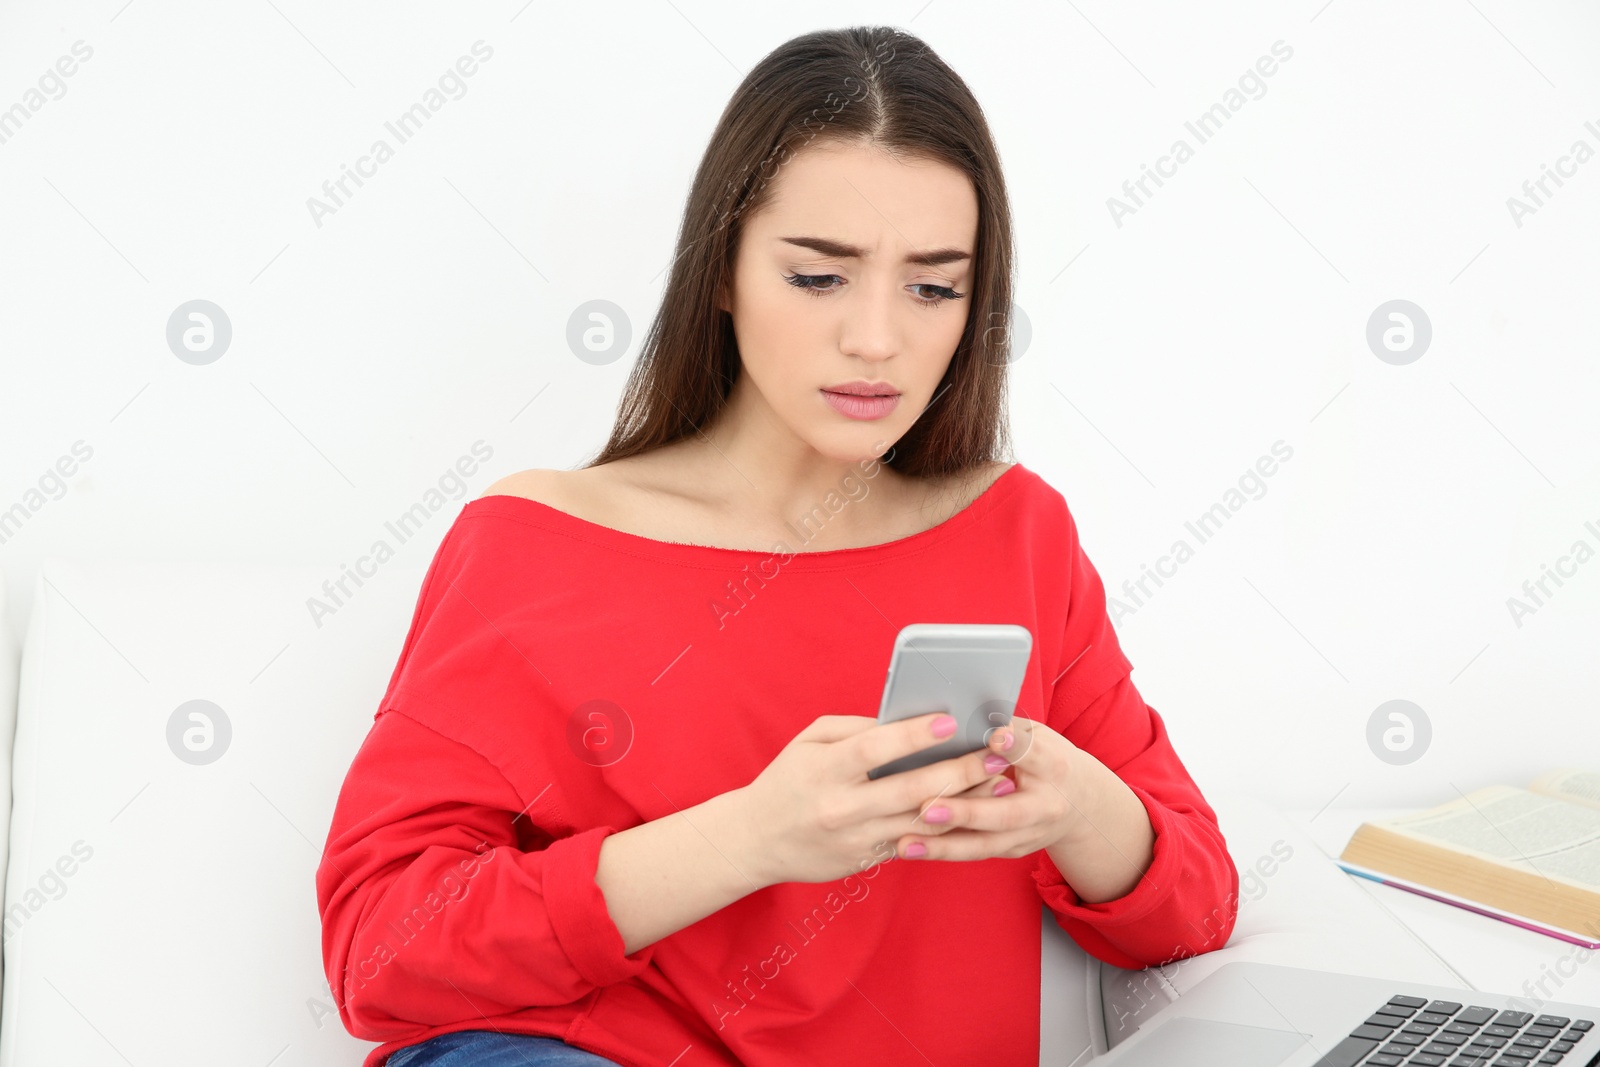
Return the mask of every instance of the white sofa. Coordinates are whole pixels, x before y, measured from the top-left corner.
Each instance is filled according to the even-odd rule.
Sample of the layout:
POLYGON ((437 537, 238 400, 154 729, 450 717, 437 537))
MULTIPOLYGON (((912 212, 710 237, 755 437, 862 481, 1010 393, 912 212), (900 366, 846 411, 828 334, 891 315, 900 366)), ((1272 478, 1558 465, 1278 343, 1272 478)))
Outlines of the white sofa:
MULTIPOLYGON (((409 624, 423 568, 390 563, 317 623, 306 604, 341 567, 105 562, 47 558, 39 570, 18 673, 0 585, 0 743, 9 742, 16 695, 12 782, 5 892, 5 934, 0 1002, 0 1067, 257 1064, 354 1067, 372 1046, 345 1033, 322 970, 313 878, 341 780, 370 723, 409 624), (215 705, 210 751, 194 754, 182 741, 191 700, 215 705)), ((1452 977, 1279 814, 1246 796, 1210 795, 1245 883, 1239 925, 1226 948, 1167 967, 1132 973, 1101 965, 1079 949, 1042 910, 1041 1064, 1082 1065, 1224 962, 1247 959, 1436 982, 1452 977)))

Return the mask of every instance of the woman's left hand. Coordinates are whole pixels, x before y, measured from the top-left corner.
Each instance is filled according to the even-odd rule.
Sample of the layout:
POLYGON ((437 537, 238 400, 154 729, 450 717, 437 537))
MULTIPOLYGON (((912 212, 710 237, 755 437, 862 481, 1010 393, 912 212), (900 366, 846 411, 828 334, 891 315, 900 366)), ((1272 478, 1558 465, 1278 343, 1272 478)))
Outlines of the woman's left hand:
POLYGON ((1005 762, 992 777, 959 794, 931 799, 922 809, 917 832, 901 836, 896 843, 896 854, 904 858, 967 861, 994 857, 1019 858, 1056 843, 1078 826, 1081 820, 1080 779, 1074 772, 1085 753, 1048 725, 1014 714, 1009 726, 993 731, 988 743, 989 752, 1005 762))

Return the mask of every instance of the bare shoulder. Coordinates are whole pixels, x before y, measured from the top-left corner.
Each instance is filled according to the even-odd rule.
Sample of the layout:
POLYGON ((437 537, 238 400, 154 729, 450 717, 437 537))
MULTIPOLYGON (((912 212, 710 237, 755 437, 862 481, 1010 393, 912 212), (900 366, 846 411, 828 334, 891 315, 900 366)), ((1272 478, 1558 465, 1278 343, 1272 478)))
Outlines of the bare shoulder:
POLYGON ((479 498, 500 495, 519 496, 554 506, 556 501, 562 497, 567 480, 573 472, 567 471, 535 468, 514 473, 501 478, 492 484, 481 494, 479 498))
POLYGON ((619 507, 625 507, 629 498, 625 492, 629 488, 620 468, 627 465, 623 460, 606 465, 568 470, 534 468, 507 475, 489 486, 480 496, 506 495, 523 497, 589 521, 610 524, 614 523, 619 507))
POLYGON ((989 461, 970 470, 951 477, 943 486, 948 504, 954 510, 961 510, 978 498, 1014 464, 1003 461, 989 461))
POLYGON ((1016 464, 1012 462, 996 460, 988 462, 982 469, 983 474, 979 482, 986 488, 1016 464))
POLYGON ((958 472, 922 481, 920 485, 913 483, 907 487, 907 505, 917 517, 917 529, 924 529, 944 521, 963 511, 987 491, 1013 464, 999 461, 987 461, 958 472))

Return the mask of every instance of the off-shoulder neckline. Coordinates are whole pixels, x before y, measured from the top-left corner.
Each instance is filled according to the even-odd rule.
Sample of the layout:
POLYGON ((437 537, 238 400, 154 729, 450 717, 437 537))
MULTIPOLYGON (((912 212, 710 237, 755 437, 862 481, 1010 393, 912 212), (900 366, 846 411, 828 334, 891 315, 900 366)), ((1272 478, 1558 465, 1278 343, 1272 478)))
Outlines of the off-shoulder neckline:
MULTIPOLYGON (((685 562, 724 562, 786 555, 780 548, 753 549, 703 545, 663 540, 605 526, 528 497, 511 494, 493 494, 468 501, 462 516, 497 515, 523 521, 632 554, 685 562)), ((1013 462, 967 505, 934 526, 893 540, 870 545, 811 551, 797 551, 793 543, 788 544, 786 568, 800 560, 819 565, 848 565, 879 560, 884 556, 926 548, 972 524, 1012 493, 1020 483, 1022 464, 1013 462)))

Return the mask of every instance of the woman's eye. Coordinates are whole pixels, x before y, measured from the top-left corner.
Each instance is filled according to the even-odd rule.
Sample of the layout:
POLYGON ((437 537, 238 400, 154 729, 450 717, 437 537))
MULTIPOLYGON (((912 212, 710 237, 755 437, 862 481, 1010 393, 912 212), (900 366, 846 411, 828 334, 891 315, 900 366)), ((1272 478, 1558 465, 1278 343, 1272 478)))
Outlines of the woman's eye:
POLYGON ((828 275, 810 276, 794 274, 784 276, 790 284, 819 296, 833 290, 819 288, 817 283, 826 281, 830 279, 838 279, 838 275, 828 275))
MULTIPOLYGON (((784 277, 790 284, 819 297, 836 290, 837 286, 824 287, 820 284, 831 281, 843 281, 836 275, 809 275, 791 274, 784 277)), ((932 292, 932 297, 918 296, 919 303, 929 307, 936 306, 944 301, 961 299, 964 295, 950 288, 927 283, 918 283, 911 288, 932 292)))
POLYGON ((922 298, 922 302, 928 306, 934 306, 945 300, 952 300, 961 299, 963 295, 950 288, 934 285, 930 283, 920 283, 915 287, 930 290, 936 295, 933 299, 922 298))

